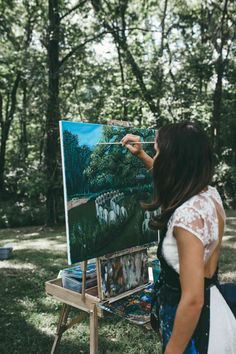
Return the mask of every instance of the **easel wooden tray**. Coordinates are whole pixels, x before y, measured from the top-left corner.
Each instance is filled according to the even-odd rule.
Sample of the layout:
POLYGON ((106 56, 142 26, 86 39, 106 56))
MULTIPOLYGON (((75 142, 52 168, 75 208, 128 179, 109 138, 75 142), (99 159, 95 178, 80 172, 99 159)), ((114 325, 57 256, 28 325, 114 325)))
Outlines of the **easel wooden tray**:
MULTIPOLYGON (((89 313, 89 312, 93 310, 95 304, 99 303, 101 301, 98 297, 98 291, 97 286, 92 288, 86 289, 84 300, 82 294, 62 287, 62 279, 58 278, 46 282, 45 287, 46 293, 54 297, 60 301, 76 308, 80 309, 89 313)), ((103 318, 103 311, 100 309, 98 309, 98 316, 103 318)))

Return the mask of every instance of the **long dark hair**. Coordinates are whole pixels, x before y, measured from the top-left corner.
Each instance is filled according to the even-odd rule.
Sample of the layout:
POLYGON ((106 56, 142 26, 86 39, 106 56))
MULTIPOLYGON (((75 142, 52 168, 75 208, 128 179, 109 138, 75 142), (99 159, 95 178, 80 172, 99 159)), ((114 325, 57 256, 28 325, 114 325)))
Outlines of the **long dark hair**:
POLYGON ((211 147, 207 135, 197 123, 187 122, 181 122, 167 125, 163 127, 157 132, 156 143, 160 151, 158 155, 154 160, 153 170, 154 196, 152 203, 144 205, 145 208, 151 210, 161 207, 161 214, 153 219, 150 224, 151 227, 160 229, 166 226, 168 220, 176 208, 193 196, 199 193, 211 183, 213 174, 213 156, 211 147))

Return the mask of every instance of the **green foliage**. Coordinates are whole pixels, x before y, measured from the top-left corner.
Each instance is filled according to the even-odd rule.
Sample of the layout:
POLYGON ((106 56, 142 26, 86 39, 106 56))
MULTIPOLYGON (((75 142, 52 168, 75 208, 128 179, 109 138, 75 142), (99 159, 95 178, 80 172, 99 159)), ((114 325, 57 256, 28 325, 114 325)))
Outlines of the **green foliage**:
MULTIPOLYGON (((61 118, 69 120, 106 123, 113 119, 129 121, 135 127, 161 126, 167 123, 187 119, 200 121, 209 132, 212 140, 217 143, 217 154, 222 157, 220 163, 227 163, 227 173, 217 169, 217 185, 225 185, 224 197, 226 205, 231 207, 235 205, 235 194, 233 184, 236 163, 235 124, 236 65, 235 60, 235 2, 229 0, 225 14, 223 4, 220 0, 205 3, 199 0, 193 2, 186 0, 168 1, 165 10, 165 1, 140 1, 136 0, 120 1, 102 1, 80 2, 73 10, 74 2, 67 0, 59 3, 60 29, 59 41, 60 49, 59 91, 61 118), (217 136, 213 136, 214 116, 214 108, 219 102, 219 132, 217 136), (220 85, 217 85, 220 60, 223 66, 222 89, 219 100, 214 98, 220 85), (226 159, 222 155, 227 150, 231 150, 231 157, 226 159)), ((27 0, 22 2, 10 0, 0 2, 1 19, 0 24, 1 37, 0 70, 0 129, 2 134, 0 142, 0 169, 4 175, 4 196, 11 200, 13 194, 16 202, 23 202, 32 209, 45 201, 45 192, 47 184, 45 173, 45 143, 48 131, 51 127, 46 126, 46 108, 48 96, 48 60, 47 56, 48 4, 46 0, 34 2, 27 0), (18 75, 21 75, 17 90, 14 111, 11 110, 13 89, 18 75), (6 150, 2 144, 6 137, 6 150)), ((127 155, 114 150, 112 161, 105 155, 102 162, 102 148, 93 154, 91 167, 85 166, 85 174, 78 167, 90 152, 80 151, 74 147, 77 152, 67 159, 68 166, 78 165, 77 176, 91 181, 96 175, 98 185, 108 187, 112 184, 110 171, 116 169, 115 159, 124 159, 121 178, 132 178, 132 169, 136 168, 127 155), (96 168, 96 157, 104 172, 97 175, 96 168), (131 171, 126 167, 126 163, 131 163, 131 171)), ((72 180, 68 186, 72 195, 75 188, 76 180, 72 180)))
POLYGON ((44 203, 31 203, 27 200, 15 201, 14 199, 10 199, 6 202, 0 202, 0 228, 17 227, 27 226, 32 225, 41 225, 44 223, 45 217, 46 212, 44 203))
POLYGON ((14 227, 34 225, 40 225, 44 224, 46 212, 45 207, 45 177, 42 167, 36 165, 30 166, 26 169, 17 167, 14 171, 9 171, 6 175, 6 189, 8 197, 0 202, 0 227, 14 227))
POLYGON ((226 207, 232 209, 236 209, 236 167, 229 166, 227 163, 222 161, 217 165, 214 178, 214 181, 217 186, 220 193, 223 199, 223 201, 226 207))

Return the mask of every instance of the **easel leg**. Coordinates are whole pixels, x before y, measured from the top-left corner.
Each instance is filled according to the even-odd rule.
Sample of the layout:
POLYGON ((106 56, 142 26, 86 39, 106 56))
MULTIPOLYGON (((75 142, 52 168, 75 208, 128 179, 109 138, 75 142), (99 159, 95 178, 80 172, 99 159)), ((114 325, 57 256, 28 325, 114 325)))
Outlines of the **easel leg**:
POLYGON ((61 338, 62 335, 67 322, 68 317, 70 308, 70 306, 66 304, 63 304, 63 306, 60 315, 57 327, 57 330, 54 341, 51 351, 51 354, 55 354, 57 351, 61 338))
POLYGON ((93 310, 90 311, 90 354, 98 354, 98 325, 97 308, 95 304, 93 307, 93 310))

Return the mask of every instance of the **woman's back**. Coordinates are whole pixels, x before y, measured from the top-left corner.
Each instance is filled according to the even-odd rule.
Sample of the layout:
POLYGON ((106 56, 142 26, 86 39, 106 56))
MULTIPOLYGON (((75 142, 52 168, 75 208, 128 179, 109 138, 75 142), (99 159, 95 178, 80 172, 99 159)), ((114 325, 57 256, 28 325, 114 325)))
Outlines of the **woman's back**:
POLYGON ((128 134, 121 142, 152 171, 154 186, 154 197, 152 203, 145 206, 151 210, 161 207, 161 213, 151 221, 153 228, 165 230, 167 225, 167 233, 163 232, 158 248, 158 256, 160 260, 162 269, 160 280, 157 284, 156 306, 162 337, 163 352, 167 353, 236 354, 236 322, 233 314, 221 294, 217 280, 217 268, 224 229, 225 217, 221 199, 216 189, 210 186, 214 172, 213 154, 210 142, 206 134, 197 123, 189 122, 180 122, 166 125, 159 129, 156 136, 154 147, 156 153, 152 163, 149 156, 143 152, 140 146, 140 138, 128 134))
POLYGON ((202 196, 206 198, 207 199, 211 198, 209 199, 213 202, 215 210, 216 216, 215 221, 218 226, 218 243, 215 248, 211 253, 208 260, 205 265, 205 277, 210 278, 211 278, 215 271, 217 267, 220 254, 220 250, 224 231, 225 222, 226 218, 225 213, 220 196, 215 188, 209 187, 207 192, 202 196))
POLYGON ((163 245, 163 254, 170 265, 179 273, 179 263, 176 239, 174 236, 174 227, 180 227, 190 232, 200 239, 204 246, 205 276, 211 278, 215 271, 217 266, 219 254, 224 228, 225 218, 225 214, 220 196, 216 189, 208 185, 207 189, 189 199, 178 208, 175 211, 169 221, 166 236, 163 245))
MULTIPOLYGON (((174 227, 180 227, 190 232, 194 235, 203 243, 204 251, 205 277, 210 278, 213 276, 217 268, 224 228, 225 220, 225 214, 221 199, 216 189, 209 185, 205 190, 191 198, 181 205, 174 213, 169 221, 166 236, 163 242, 162 253, 167 262, 179 274, 179 258, 177 244, 174 234, 174 227)), ((210 290, 210 326, 208 354, 236 354, 236 321, 230 309, 216 286, 214 284, 210 290)))

